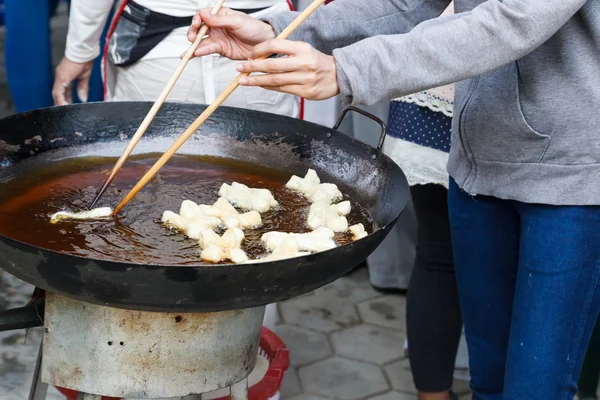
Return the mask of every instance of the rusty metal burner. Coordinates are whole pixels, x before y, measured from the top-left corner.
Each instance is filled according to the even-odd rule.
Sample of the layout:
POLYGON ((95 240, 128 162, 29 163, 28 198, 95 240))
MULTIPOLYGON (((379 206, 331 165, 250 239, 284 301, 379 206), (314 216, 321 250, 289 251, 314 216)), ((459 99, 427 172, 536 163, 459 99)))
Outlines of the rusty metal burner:
POLYGON ((209 313, 169 313, 126 310, 91 304, 48 293, 46 297, 42 358, 39 380, 45 383, 78 391, 86 398, 95 399, 98 395, 125 398, 143 399, 180 397, 202 399, 201 394, 231 386, 231 400, 247 399, 247 377, 255 367, 265 307, 209 313))

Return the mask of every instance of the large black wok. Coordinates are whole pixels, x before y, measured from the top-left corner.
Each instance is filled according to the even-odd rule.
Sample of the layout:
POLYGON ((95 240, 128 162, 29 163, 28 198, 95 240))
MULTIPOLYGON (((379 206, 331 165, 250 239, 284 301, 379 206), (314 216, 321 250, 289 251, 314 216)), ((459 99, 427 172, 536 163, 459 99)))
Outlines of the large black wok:
MULTIPOLYGON (((87 302, 123 308, 153 311, 189 311, 203 312, 252 307, 283 300, 303 294, 339 278, 363 261, 382 241, 403 210, 408 197, 408 184, 400 168, 389 158, 378 151, 335 130, 307 122, 268 113, 221 107, 203 127, 182 148, 178 153, 221 156, 271 167, 294 174, 304 174, 309 167, 315 169, 324 181, 336 183, 342 190, 369 210, 378 230, 363 239, 329 251, 300 258, 268 263, 241 265, 173 266, 139 265, 82 258, 41 249, 0 235, 0 267, 21 279, 43 289, 87 302)), ((37 110, 0 119, 0 184, 18 169, 15 164, 29 162, 32 168, 41 168, 62 157, 75 157, 93 154, 119 156, 126 144, 119 134, 131 136, 151 106, 145 102, 95 103, 37 110), (25 141, 39 134, 42 140, 25 141)), ((165 104, 136 149, 136 153, 163 152, 174 140, 204 109, 202 105, 165 104)))

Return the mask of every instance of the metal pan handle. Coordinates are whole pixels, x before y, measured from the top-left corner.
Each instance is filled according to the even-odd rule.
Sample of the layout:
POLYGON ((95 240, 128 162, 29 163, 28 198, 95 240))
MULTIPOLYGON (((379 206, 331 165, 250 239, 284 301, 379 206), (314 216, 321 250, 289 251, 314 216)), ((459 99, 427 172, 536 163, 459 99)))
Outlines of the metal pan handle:
POLYGON ((43 310, 36 306, 26 306, 24 307, 16 308, 3 311, 0 312, 0 332, 4 331, 31 328, 43 325, 43 310))
POLYGON ((383 120, 364 110, 354 106, 346 106, 341 112, 333 128, 334 130, 338 130, 341 123, 348 112, 349 111, 353 111, 359 113, 368 118, 374 121, 379 124, 381 128, 381 132, 379 140, 377 145, 377 149, 380 153, 383 147, 384 141, 387 133, 387 129, 386 125, 383 120))
POLYGON ((43 296, 31 301, 27 306, 0 311, 0 332, 12 330, 33 328, 34 327, 42 326, 45 308, 45 299, 43 296))

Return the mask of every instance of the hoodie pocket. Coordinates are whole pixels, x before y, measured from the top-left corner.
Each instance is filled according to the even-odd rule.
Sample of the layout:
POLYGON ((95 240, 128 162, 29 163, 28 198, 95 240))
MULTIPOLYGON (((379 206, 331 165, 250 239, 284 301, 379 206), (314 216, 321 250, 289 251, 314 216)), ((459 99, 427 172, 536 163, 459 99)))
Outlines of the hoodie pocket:
POLYGON ((480 78, 463 112, 460 129, 463 140, 467 142, 468 149, 475 160, 515 163, 536 163, 541 161, 550 141, 550 137, 533 129, 526 120, 523 114, 519 99, 518 71, 516 63, 513 63, 486 74, 480 78))

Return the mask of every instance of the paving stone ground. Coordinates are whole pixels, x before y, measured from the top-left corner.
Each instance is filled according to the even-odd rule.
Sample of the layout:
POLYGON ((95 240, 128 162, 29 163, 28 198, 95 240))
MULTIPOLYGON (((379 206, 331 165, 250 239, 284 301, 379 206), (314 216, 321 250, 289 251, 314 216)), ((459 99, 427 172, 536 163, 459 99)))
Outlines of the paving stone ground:
MULTIPOLYGON (((405 336, 405 324, 404 320, 405 296, 382 295, 370 287, 366 269, 362 268, 334 282, 307 295, 279 304, 280 319, 276 332, 291 350, 292 365, 283 384, 282 399, 290 400, 416 400, 416 393, 403 347, 405 336)), ((455 380, 455 390, 465 399, 469 397, 468 383, 463 380, 455 380)))

